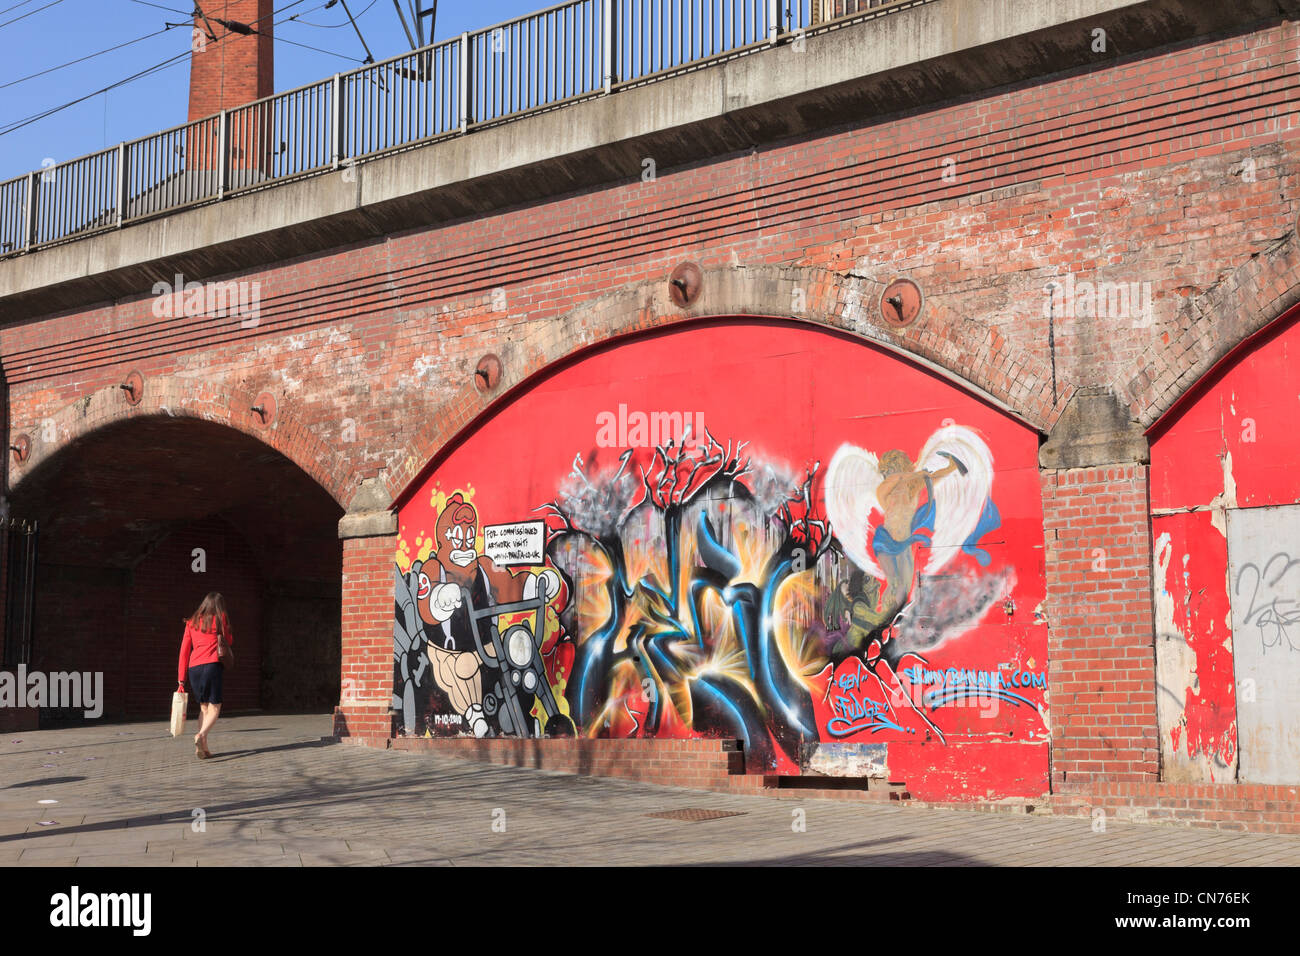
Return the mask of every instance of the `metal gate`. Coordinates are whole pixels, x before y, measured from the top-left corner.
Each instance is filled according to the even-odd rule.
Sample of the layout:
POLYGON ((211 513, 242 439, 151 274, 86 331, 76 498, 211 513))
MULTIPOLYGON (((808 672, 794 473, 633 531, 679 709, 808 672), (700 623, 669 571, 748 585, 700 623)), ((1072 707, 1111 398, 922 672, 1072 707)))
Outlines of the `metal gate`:
POLYGON ((14 666, 31 662, 34 609, 34 591, 37 555, 38 527, 36 521, 0 517, 0 559, 3 563, 0 573, 0 584, 4 592, 0 596, 4 609, 4 628, 3 657, 0 664, 14 666))

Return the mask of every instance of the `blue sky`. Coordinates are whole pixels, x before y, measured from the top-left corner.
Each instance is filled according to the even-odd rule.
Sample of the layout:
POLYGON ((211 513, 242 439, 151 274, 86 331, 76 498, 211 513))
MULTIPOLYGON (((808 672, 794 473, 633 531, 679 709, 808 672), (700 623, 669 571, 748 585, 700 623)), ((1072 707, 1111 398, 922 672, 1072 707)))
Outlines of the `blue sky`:
MULTIPOLYGON (((89 94, 190 49, 190 28, 164 29, 166 23, 188 22, 191 0, 150 0, 167 10, 132 0, 0 0, 0 132, 16 121, 89 94), (24 82, 15 80, 158 31, 165 31, 126 47, 24 82)), ((16 130, 0 134, 0 182, 39 168, 46 157, 61 162, 186 121, 189 73, 188 58, 182 57, 176 64, 16 130)), ((359 66, 365 54, 339 3, 325 10, 326 0, 276 0, 275 89, 283 91, 359 66), (292 45, 282 39, 320 48, 319 52, 292 45)), ((440 40, 551 6, 550 0, 440 0, 434 40, 440 40)), ((347 0, 377 61, 410 49, 391 0, 347 0)))

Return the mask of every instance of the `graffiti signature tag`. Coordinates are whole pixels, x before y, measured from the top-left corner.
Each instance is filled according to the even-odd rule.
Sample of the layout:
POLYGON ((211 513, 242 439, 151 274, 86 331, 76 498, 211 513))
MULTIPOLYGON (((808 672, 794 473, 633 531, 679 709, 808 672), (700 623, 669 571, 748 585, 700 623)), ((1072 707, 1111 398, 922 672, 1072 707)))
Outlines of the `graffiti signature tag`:
POLYGON ((865 697, 860 698, 852 694, 846 696, 838 695, 833 696, 834 708, 838 714, 827 722, 827 731, 835 737, 847 736, 862 730, 870 729, 873 733, 885 729, 889 729, 907 732, 906 729, 888 718, 889 708, 865 697))
POLYGON ((1262 570, 1253 562, 1243 565, 1238 574, 1235 589, 1236 595, 1241 595, 1248 576, 1253 576, 1253 584, 1247 608, 1242 624, 1243 628, 1253 623, 1260 631, 1262 654, 1272 647, 1281 647, 1284 640, 1288 651, 1300 651, 1300 646, 1292 639, 1291 628, 1300 624, 1300 600, 1277 593, 1279 582, 1294 568, 1300 567, 1300 559, 1292 559, 1288 553, 1278 552, 1265 562, 1262 570))

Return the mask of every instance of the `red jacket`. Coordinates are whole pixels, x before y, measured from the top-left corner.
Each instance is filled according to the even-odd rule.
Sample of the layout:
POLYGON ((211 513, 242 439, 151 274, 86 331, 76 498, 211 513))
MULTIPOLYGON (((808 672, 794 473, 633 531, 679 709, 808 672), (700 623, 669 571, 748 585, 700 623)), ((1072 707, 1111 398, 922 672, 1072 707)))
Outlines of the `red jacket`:
MULTIPOLYGON (((218 662, 218 633, 202 631, 187 621, 180 653, 178 672, 178 683, 185 684, 189 667, 218 662)), ((228 619, 223 615, 220 629, 224 634, 224 639, 227 644, 234 645, 228 619)))

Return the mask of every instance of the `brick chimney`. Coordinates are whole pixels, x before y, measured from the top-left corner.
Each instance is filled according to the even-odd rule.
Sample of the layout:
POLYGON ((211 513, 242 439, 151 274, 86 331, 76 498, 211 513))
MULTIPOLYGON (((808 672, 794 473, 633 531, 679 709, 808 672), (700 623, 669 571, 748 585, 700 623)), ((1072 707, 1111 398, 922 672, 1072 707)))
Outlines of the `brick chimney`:
POLYGON ((192 47, 188 119, 192 122, 227 108, 236 107, 270 95, 274 92, 272 21, 273 0, 199 0, 200 6, 219 41, 209 40, 203 18, 196 15, 194 41, 192 47), (254 35, 242 35, 220 24, 218 20, 241 23, 259 31, 254 35))
MULTIPOLYGON (((192 172, 220 169, 220 126, 215 120, 203 121, 207 117, 270 96, 274 91, 272 21, 273 0, 198 0, 203 16, 196 15, 192 47, 188 120, 192 125, 188 131, 187 168, 192 172), (209 24, 217 39, 212 41, 207 32, 209 24), (240 31, 250 28, 258 32, 251 34, 240 31)), ((272 168, 271 143, 271 117, 268 109, 232 113, 227 126, 225 167, 230 171, 230 186, 249 185, 267 176, 272 168)))

